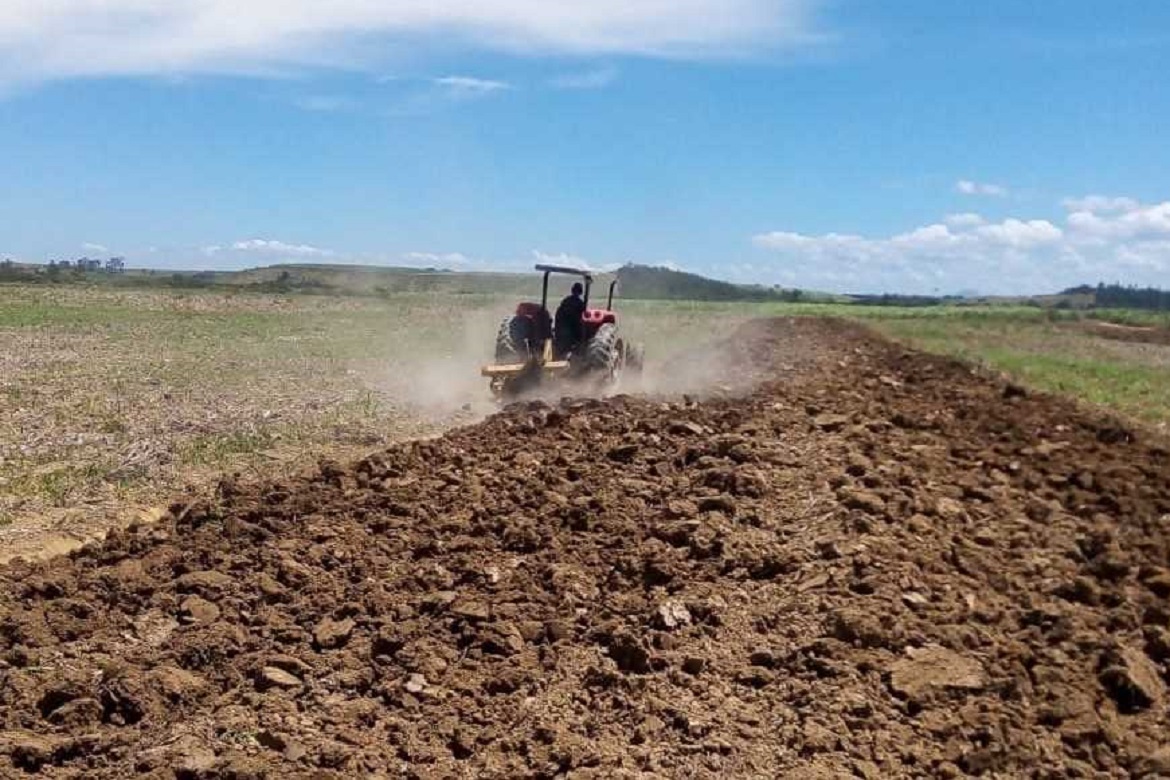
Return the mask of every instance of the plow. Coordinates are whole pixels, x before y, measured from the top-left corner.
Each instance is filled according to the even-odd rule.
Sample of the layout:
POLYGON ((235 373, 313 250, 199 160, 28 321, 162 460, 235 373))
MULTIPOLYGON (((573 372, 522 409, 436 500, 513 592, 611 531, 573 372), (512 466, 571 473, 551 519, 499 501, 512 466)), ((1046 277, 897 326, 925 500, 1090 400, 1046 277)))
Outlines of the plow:
POLYGON ((590 308, 590 296, 594 283, 593 273, 584 268, 538 264, 534 268, 543 275, 540 302, 522 302, 501 323, 496 335, 494 362, 481 368, 481 375, 489 380, 489 388, 496 399, 509 399, 551 384, 572 384, 594 392, 606 392, 616 388, 624 376, 640 375, 643 364, 643 349, 631 344, 620 334, 613 306, 617 280, 610 281, 605 308, 590 308), (558 309, 555 323, 548 306, 550 279, 554 275, 567 275, 581 280, 574 287, 574 293, 558 309), (571 301, 579 289, 581 296, 578 303, 571 301))

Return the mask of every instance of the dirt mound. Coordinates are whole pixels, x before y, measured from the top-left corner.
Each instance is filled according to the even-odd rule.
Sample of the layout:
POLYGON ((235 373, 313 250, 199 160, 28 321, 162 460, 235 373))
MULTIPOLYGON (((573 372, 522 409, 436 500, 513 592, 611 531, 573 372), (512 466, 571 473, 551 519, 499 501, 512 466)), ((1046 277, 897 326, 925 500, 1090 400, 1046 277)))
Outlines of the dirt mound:
POLYGON ((0 569, 0 773, 68 777, 156 776, 186 778, 472 776, 1090 777, 1170 774, 1165 664, 1170 661, 1170 535, 1170 455, 1160 443, 1066 403, 982 378, 962 364, 909 352, 837 322, 776 321, 742 333, 737 350, 786 374, 744 398, 696 402, 624 398, 519 406, 440 439, 397 447, 348 467, 326 463, 313 475, 255 487, 224 482, 218 503, 175 506, 159 524, 133 527, 59 561, 0 569))

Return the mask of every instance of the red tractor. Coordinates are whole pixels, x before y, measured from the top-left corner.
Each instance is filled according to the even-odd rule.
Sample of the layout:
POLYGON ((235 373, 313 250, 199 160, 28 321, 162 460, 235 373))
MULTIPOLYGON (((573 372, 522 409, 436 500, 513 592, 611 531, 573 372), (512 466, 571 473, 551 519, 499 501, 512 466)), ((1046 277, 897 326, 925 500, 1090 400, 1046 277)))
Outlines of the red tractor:
POLYGON ((498 397, 512 397, 538 386, 547 378, 566 378, 583 380, 602 390, 615 385, 625 371, 641 373, 642 351, 626 342, 619 334, 613 300, 617 279, 610 282, 606 309, 589 308, 589 297, 593 281, 592 273, 587 270, 563 266, 535 265, 536 270, 543 273, 541 302, 520 302, 513 314, 503 320, 496 337, 495 364, 483 367, 480 374, 489 378, 492 392, 498 397), (548 308, 549 278, 553 273, 580 277, 584 288, 584 309, 578 334, 580 338, 567 354, 559 354, 556 344, 566 341, 555 333, 553 319, 548 308))

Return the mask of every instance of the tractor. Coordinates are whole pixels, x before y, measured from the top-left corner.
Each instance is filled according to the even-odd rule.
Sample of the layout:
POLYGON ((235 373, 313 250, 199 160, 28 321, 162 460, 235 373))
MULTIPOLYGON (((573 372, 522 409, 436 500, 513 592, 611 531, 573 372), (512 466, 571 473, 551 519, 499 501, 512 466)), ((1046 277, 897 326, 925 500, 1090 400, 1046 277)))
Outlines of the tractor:
POLYGON ((589 298, 594 279, 591 271, 573 267, 538 264, 534 268, 543 274, 541 302, 523 302, 517 305, 514 313, 503 320, 497 334, 495 346, 495 363, 481 368, 481 374, 490 380, 490 389, 496 398, 511 398, 536 388, 549 379, 577 380, 599 391, 615 386, 625 372, 640 374, 642 366, 642 350, 629 344, 619 335, 613 301, 617 278, 609 284, 606 308, 589 308, 589 298), (548 308, 549 281, 552 274, 576 276, 583 282, 585 311, 582 316, 581 339, 567 354, 558 354, 553 320, 548 308))

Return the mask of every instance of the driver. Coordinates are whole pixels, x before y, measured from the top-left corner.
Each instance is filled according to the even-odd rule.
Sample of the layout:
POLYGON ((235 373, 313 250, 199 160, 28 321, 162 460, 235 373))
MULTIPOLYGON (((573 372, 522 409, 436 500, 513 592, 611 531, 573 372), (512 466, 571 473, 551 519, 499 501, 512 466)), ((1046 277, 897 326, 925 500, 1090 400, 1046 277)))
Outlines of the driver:
POLYGON ((563 359, 577 347, 583 338, 583 316, 587 306, 582 298, 584 290, 582 283, 578 282, 573 284, 570 295, 565 297, 558 307, 555 315, 554 344, 558 357, 563 359))

